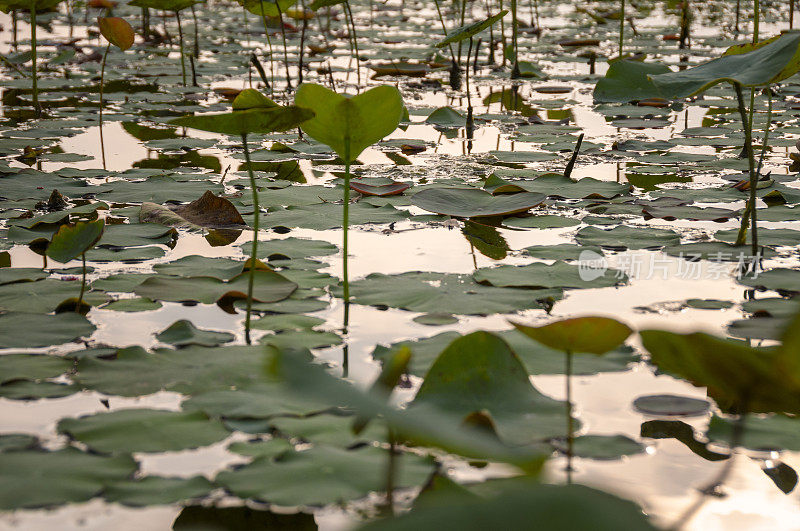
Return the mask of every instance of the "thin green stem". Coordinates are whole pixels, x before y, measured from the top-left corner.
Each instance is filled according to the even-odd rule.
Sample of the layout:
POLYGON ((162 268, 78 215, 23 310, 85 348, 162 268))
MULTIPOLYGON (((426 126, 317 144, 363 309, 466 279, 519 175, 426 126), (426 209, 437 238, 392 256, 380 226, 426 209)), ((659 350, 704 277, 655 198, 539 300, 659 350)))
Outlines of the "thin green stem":
MULTIPOLYGON (((441 24, 444 34, 445 38, 448 36, 446 27, 439 3, 439 0, 434 0, 439 20, 441 24)), ((451 43, 449 43, 448 48, 450 52, 453 63, 457 63, 454 50, 451 43)))
MULTIPOLYGON (((460 22, 459 27, 463 27, 465 24, 466 4, 467 0, 462 0, 461 5, 460 18, 460 22)), ((459 64, 461 63, 462 47, 462 41, 458 41, 458 54, 459 64)), ((467 66, 468 68, 469 61, 467 61, 467 66)))
POLYGON ((566 466, 567 480, 568 485, 572 483, 572 475, 573 469, 572 465, 574 436, 574 421, 572 413, 573 409, 571 397, 572 358, 572 351, 565 351, 565 356, 566 406, 567 428, 567 464, 566 466))
POLYGON ((350 189, 350 171, 349 140, 346 140, 346 146, 345 153, 346 157, 345 164, 345 175, 343 205, 343 295, 346 309, 344 329, 347 330, 347 309, 350 301, 349 282, 348 257, 349 252, 348 239, 349 213, 350 189))
POLYGON ((269 34, 268 20, 267 19, 264 8, 264 2, 260 2, 259 5, 260 5, 261 15, 265 31, 266 39, 268 47, 269 52, 270 70, 270 94, 274 89, 275 81, 274 74, 273 51, 269 34))
POLYGON ((278 1, 276 1, 275 5, 277 8, 279 17, 279 21, 282 37, 283 47, 283 51, 285 67, 287 87, 290 91, 292 87, 288 57, 287 42, 283 19, 283 14, 278 1))
POLYGON ((625 0, 620 0, 620 13, 619 36, 619 42, 618 46, 619 50, 619 57, 623 57, 624 39, 624 35, 625 13, 625 0))
POLYGON ((103 101, 104 93, 104 72, 106 63, 107 55, 110 49, 111 43, 109 42, 104 52, 101 67, 101 74, 99 96, 99 130, 101 149, 102 162, 104 171, 106 168, 106 159, 104 147, 103 124, 103 109, 104 105, 103 101))
POLYGON ((386 475, 386 502, 390 515, 394 516, 394 488, 397 462, 396 457, 396 444, 393 431, 389 426, 387 435, 389 446, 388 452, 389 452, 386 475))
POLYGON ((467 67, 465 70, 466 74, 465 78, 466 82, 466 89, 468 109, 466 124, 466 133, 467 139, 472 139, 474 130, 473 108, 471 103, 469 65, 473 43, 472 37, 470 36, 467 57, 467 67))
POLYGON ((41 108, 39 103, 38 92, 37 56, 36 17, 36 9, 35 2, 30 12, 31 16, 31 42, 32 64, 32 78, 33 106, 37 116, 41 116, 41 108))
POLYGON ((357 84, 360 88, 360 62, 359 53, 356 30, 354 21, 354 17, 350 6, 349 1, 345 1, 344 3, 350 22, 351 26, 353 47, 354 48, 356 65, 357 77, 357 84))
POLYGON ((17 30, 18 23, 17 10, 12 10, 12 44, 15 51, 18 51, 18 47, 17 30))
POLYGON ((748 228, 748 210, 749 210, 752 232, 751 240, 752 244, 752 254, 754 258, 757 254, 758 246, 756 220, 756 194, 758 182, 758 177, 756 172, 754 155, 752 143, 752 124, 749 122, 743 96, 742 87, 741 83, 734 83, 734 88, 736 92, 738 108, 743 125, 745 140, 745 151, 747 156, 750 175, 750 195, 747 207, 742 216, 742 221, 735 245, 740 246, 746 244, 746 236, 748 228))
POLYGON ((181 20, 179 11, 176 11, 176 17, 178 26, 179 34, 180 57, 181 61, 182 81, 184 87, 187 86, 186 77, 185 61, 184 50, 184 45, 182 29, 181 20))
POLYGON ((760 10, 760 0, 754 0, 754 12, 753 16, 754 18, 753 39, 753 43, 757 43, 759 39, 759 32, 760 10))
POLYGON ((768 143, 771 125, 773 111, 772 100, 772 92, 769 86, 766 90, 767 94, 768 110, 767 117, 761 151, 758 164, 757 165, 756 173, 760 176, 763 164, 768 148, 768 143))
POLYGON ((75 311, 80 313, 83 302, 83 297, 85 292, 87 272, 85 252, 81 254, 82 262, 82 278, 81 287, 75 311))
POLYGON ((192 14, 194 26, 194 40, 193 55, 195 58, 199 58, 200 49, 199 40, 199 25, 197 13, 194 5, 192 5, 190 9, 192 14))
POLYGON ((511 0, 512 22, 512 45, 514 57, 514 61, 510 77, 517 80, 520 76, 518 57, 518 47, 517 38, 518 30, 517 7, 517 0, 511 0))
POLYGON ((250 159, 250 154, 247 142, 247 135, 242 133, 242 142, 251 189, 254 213, 253 230, 248 276, 248 286, 246 302, 245 335, 246 344, 251 344, 250 331, 253 294, 257 254, 259 225, 259 215, 260 211, 257 188, 255 178, 250 159))
POLYGON ((306 15, 306 10, 305 1, 301 0, 301 8, 303 15, 300 44, 298 54, 298 86, 303 83, 303 70, 305 38, 308 22, 306 15))

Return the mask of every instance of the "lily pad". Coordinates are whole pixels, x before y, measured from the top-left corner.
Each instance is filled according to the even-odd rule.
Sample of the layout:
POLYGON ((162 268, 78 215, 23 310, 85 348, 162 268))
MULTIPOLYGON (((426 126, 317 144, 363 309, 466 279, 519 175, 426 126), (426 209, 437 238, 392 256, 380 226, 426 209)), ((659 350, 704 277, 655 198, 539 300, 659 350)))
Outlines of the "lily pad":
POLYGON ((550 265, 542 263, 537 263, 521 266, 502 265, 498 267, 477 269, 473 274, 473 279, 480 284, 486 284, 499 287, 532 288, 544 289, 549 288, 595 288, 610 287, 626 283, 628 278, 623 272, 611 269, 606 270, 600 275, 594 278, 586 277, 579 266, 558 261, 550 265))
MULTIPOLYGON (((383 490, 385 483, 386 450, 370 447, 351 451, 323 446, 319 446, 300 452, 286 452, 273 460, 266 457, 257 458, 251 463, 235 470, 219 472, 215 480, 235 495, 283 506, 297 506, 322 505, 359 499, 367 496, 370 492, 383 490)), ((397 455, 397 475, 394 482, 396 488, 416 486, 423 484, 433 471, 432 463, 427 459, 411 454, 397 455)))
POLYGON ((543 300, 560 298, 562 292, 556 289, 534 290, 483 286, 477 283, 468 275, 461 275, 437 273, 409 272, 398 275, 370 274, 364 279, 352 282, 350 286, 351 301, 357 304, 392 307, 418 312, 443 312, 459 315, 484 315, 494 313, 508 313, 523 309, 542 308, 543 300))
POLYGON ((576 239, 579 244, 586 246, 598 246, 618 250, 631 249, 635 250, 642 249, 654 249, 679 243, 680 235, 676 232, 668 229, 646 228, 641 228, 625 226, 620 226, 607 230, 591 226, 580 229, 576 235, 576 239))
POLYGON ((225 332, 220 332, 203 330, 196 328, 189 320, 178 320, 155 336, 161 342, 171 344, 175 346, 180 347, 191 345, 197 345, 211 347, 232 341, 235 335, 225 332))
POLYGON ((527 372, 517 356, 501 338, 487 332, 475 332, 455 340, 441 353, 429 370, 410 408, 433 408, 449 412, 461 420, 474 412, 485 411, 490 413, 501 439, 511 444, 529 444, 537 440, 543 440, 563 433, 564 411, 563 403, 547 398, 531 385, 527 372))
POLYGON ((534 193, 521 193, 510 195, 495 196, 479 189, 471 188, 431 188, 419 192, 410 197, 413 205, 430 212, 464 218, 500 216, 524 212, 542 203, 545 199, 545 195, 534 193))
POLYGON ((634 408, 638 411, 649 415, 666 416, 696 416, 705 414, 711 406, 707 400, 700 399, 677 395, 665 394, 659 395, 645 395, 636 398, 633 403, 634 408))
POLYGON ((86 501, 99 494, 110 484, 125 479, 133 474, 137 468, 135 461, 129 456, 125 455, 106 457, 88 454, 73 448, 67 448, 53 452, 29 451, 0 452, 0 508, 6 510, 47 507, 86 501))
MULTIPOLYGON (((195 301, 207 304, 232 302, 233 300, 246 298, 248 274, 243 273, 225 281, 211 277, 167 277, 157 276, 149 278, 134 288, 134 294, 155 300, 179 302, 186 301, 195 301)), ((253 294, 253 300, 261 302, 276 302, 287 298, 297 289, 297 285, 274 271, 256 270, 253 294)))
POLYGON ((200 412, 178 412, 149 409, 125 409, 76 418, 62 419, 58 424, 58 431, 85 444, 94 451, 107 454, 126 454, 136 452, 157 452, 176 451, 210 445, 227 437, 229 433, 219 421, 212 420, 200 412))
POLYGON ((52 315, 16 312, 8 312, 0 315, 0 348, 22 348, 47 347, 73 341, 81 337, 89 337, 95 329, 95 326, 83 316, 77 313, 70 312, 52 315))
POLYGON ((203 476, 195 476, 188 478, 173 478, 154 476, 146 476, 138 480, 122 481, 113 483, 104 491, 103 496, 106 500, 128 506, 137 507, 160 505, 169 505, 204 496, 208 494, 214 489, 214 485, 203 476))

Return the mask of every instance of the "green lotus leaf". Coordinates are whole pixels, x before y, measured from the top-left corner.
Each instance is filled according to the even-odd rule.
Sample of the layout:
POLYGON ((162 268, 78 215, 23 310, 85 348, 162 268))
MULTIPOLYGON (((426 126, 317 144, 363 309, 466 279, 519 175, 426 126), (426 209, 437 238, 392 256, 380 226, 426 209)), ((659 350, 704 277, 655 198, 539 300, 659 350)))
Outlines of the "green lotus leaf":
POLYGON ((0 452, 0 508, 4 510, 49 507, 70 503, 84 502, 99 494, 110 484, 130 477, 138 469, 135 461, 128 455, 106 457, 88 454, 70 447, 53 452, 33 451, 0 452))
POLYGON ((508 14, 509 10, 502 10, 502 11, 483 20, 457 28, 448 34, 446 38, 436 44, 436 48, 443 48, 449 44, 459 42, 471 38, 494 24, 508 14))
POLYGON ((119 503, 128 506, 137 507, 159 505, 169 505, 204 496, 210 493, 215 487, 209 480, 202 476, 195 476, 187 478, 177 478, 154 476, 149 475, 140 479, 123 481, 113 483, 104 491, 103 496, 107 501, 119 503))
MULTIPOLYGON (((367 496, 370 492, 383 490, 385 482, 386 451, 380 448, 368 447, 352 451, 324 446, 316 446, 303 452, 289 451, 280 455, 274 460, 267 457, 256 458, 253 462, 235 470, 219 472, 215 481, 237 496, 263 501, 282 506, 297 506, 322 505, 359 499, 367 496)), ((395 480, 395 487, 410 487, 422 485, 434 470, 433 464, 429 459, 410 454, 397 455, 397 476, 395 480)))
POLYGON ((412 411, 418 408, 445 411, 460 421, 474 412, 485 411, 490 414, 500 439, 512 445, 527 444, 548 439, 563 434, 564 426, 564 404, 546 397, 530 384, 527 371, 517 356, 501 338, 488 332, 475 332, 454 340, 438 357, 428 371, 420 388, 410 406, 412 411))
POLYGON ((103 219, 89 222, 78 222, 73 225, 62 225, 57 232, 53 235, 52 239, 47 247, 47 255, 57 262, 66 263, 80 256, 100 241, 104 231, 105 223, 103 219))
POLYGON ((542 203, 546 197, 543 193, 521 193, 495 196, 482 190, 474 188, 432 188, 418 192, 411 197, 411 204, 427 211, 445 215, 466 218, 500 216, 524 212, 542 203))
POLYGON ((535 327, 514 323, 515 328, 532 339, 551 348, 571 353, 582 352, 600 355, 615 349, 622 345, 632 332, 628 326, 616 320, 610 318, 589 316, 562 320, 539 327, 535 327))
POLYGON ((85 444, 94 451, 106 454, 127 454, 135 452, 159 452, 176 451, 210 445, 227 437, 229 433, 218 420, 212 420, 200 412, 180 412, 150 409, 124 409, 116 411, 106 412, 76 418, 66 418, 61 420, 57 427, 59 432, 85 444))
POLYGON ((405 108, 400 92, 394 87, 390 86, 375 87, 356 96, 338 94, 320 85, 306 83, 299 87, 295 96, 295 105, 313 110, 315 114, 314 118, 303 123, 301 129, 312 138, 330 147, 346 162, 353 162, 366 149, 394 131, 402 120, 405 108))
POLYGON ((471 492, 450 492, 433 498, 427 503, 397 517, 375 521, 360 527, 361 531, 405 531, 415 529, 457 529, 467 531, 481 531, 494 522, 503 522, 504 527, 510 529, 528 529, 534 521, 537 529, 591 529, 595 531, 617 531, 621 529, 632 531, 652 531, 657 528, 650 523, 640 507, 634 503, 604 492, 581 485, 551 485, 539 483, 526 478, 505 481, 498 487, 487 482, 488 495, 477 496, 471 492))
POLYGON ((217 133, 238 136, 256 133, 267 133, 278 132, 296 128, 304 122, 314 117, 314 112, 306 108, 295 106, 278 106, 274 107, 258 107, 217 114, 204 114, 192 116, 186 116, 168 121, 173 125, 182 126, 217 133))
POLYGON ((718 58, 694 67, 679 71, 653 75, 649 77, 662 97, 673 99, 685 98, 700 93, 717 84, 724 82, 737 83, 744 87, 763 86, 778 82, 791 76, 800 69, 800 31, 789 31, 778 37, 762 43, 737 47, 718 58))

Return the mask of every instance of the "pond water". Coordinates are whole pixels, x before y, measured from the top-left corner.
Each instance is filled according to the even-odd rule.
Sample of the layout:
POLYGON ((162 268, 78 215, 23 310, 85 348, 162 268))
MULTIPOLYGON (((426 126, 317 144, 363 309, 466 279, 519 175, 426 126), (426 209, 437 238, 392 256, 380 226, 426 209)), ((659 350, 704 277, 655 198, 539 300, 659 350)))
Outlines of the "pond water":
MULTIPOLYGON (((496 442, 547 456, 538 480, 548 484, 579 483, 636 503, 623 506, 658 527, 703 530, 797 529, 800 523, 798 410, 754 408, 732 453, 728 434, 739 426, 735 409, 717 400, 727 381, 743 379, 736 359, 717 390, 652 360, 637 331, 652 329, 730 336, 746 344, 787 356, 768 372, 788 374, 785 404, 800 397, 800 341, 779 343, 797 310, 800 287, 800 185, 792 162, 800 132, 800 77, 783 78, 769 98, 759 89, 752 95, 756 159, 769 129, 756 202, 763 255, 758 271, 741 275, 749 247, 732 247, 748 197, 748 160, 739 157, 744 139, 733 89, 723 82, 688 100, 648 105, 595 102, 594 88, 618 53, 618 3, 525 2, 519 6, 518 56, 531 76, 510 80, 511 60, 503 60, 501 37, 511 42, 511 15, 478 34, 476 67, 469 66, 470 97, 449 85, 449 49, 433 47, 444 36, 434 2, 351 0, 361 67, 355 68, 343 3, 314 11, 304 35, 297 11, 286 12, 285 41, 277 18, 266 19, 274 59, 271 66, 262 19, 232 2, 210 1, 180 11, 188 82, 183 81, 175 13, 151 10, 150 25, 163 42, 141 38, 142 10, 134 5, 68 2, 40 15, 37 33, 41 118, 31 108, 28 13, 1 14, 3 63, 0 118, 0 331, 0 499, 1 529, 186 529, 197 521, 232 529, 272 526, 351 530, 385 512, 385 431, 375 419, 361 436, 350 432, 351 419, 321 413, 319 390, 286 387, 284 397, 264 369, 268 342, 286 350, 306 349, 333 374, 367 390, 401 341, 410 341, 411 362, 390 400, 402 410, 441 383, 476 369, 456 364, 446 378, 427 370, 452 341, 483 330, 509 341, 505 371, 524 370, 536 406, 510 402, 475 404, 496 442), (355 94, 382 84, 398 87, 408 112, 397 129, 358 155, 351 182, 410 185, 401 195, 369 196, 352 191, 347 266, 351 301, 345 304, 341 219, 345 164, 326 146, 296 131, 250 135, 247 139, 261 205, 260 258, 284 277, 257 276, 252 346, 246 348, 243 264, 250 252, 251 229, 220 231, 139 221, 142 202, 175 208, 213 191, 253 226, 254 210, 241 138, 167 124, 177 116, 231 111, 224 95, 255 87, 281 104, 293 103, 283 67, 285 51, 294 88, 302 49, 304 81, 355 94), (514 332, 510 321, 536 326, 582 316, 612 317, 633 329, 626 345, 603 357, 575 354, 575 371, 565 378, 565 355, 514 332), (89 312, 55 312, 62 300, 82 293, 80 251, 64 264, 41 255, 62 224, 105 219, 105 233, 86 250, 89 312), (429 207, 417 196, 449 189, 487 190, 485 201, 503 202, 526 191, 542 197, 523 208, 477 218, 429 207), (99 123, 100 61, 107 42, 98 33, 96 16, 123 16, 138 31, 132 49, 108 48, 102 127, 99 123), (425 66, 424 76, 374 76, 376 66, 408 63, 425 66), (682 396, 671 412, 633 405, 646 395, 682 396), (270 300, 261 282, 295 283, 297 291, 270 300), (565 400, 571 402, 575 433, 563 436, 565 400), (591 257, 605 260, 599 279, 586 277, 591 257), (274 90, 267 89, 249 57, 256 53, 274 90), (570 177, 563 176, 580 134, 585 135, 570 177), (57 210, 45 204, 55 188, 68 202, 57 210), (469 105, 474 108, 474 133, 464 126, 469 105), (594 71, 583 51, 597 57, 594 71), (489 61, 488 39, 497 40, 489 61)), ((691 47, 678 50, 681 4, 650 1, 627 7, 624 46, 674 70, 716 58, 731 45, 752 39, 752 5, 742 5, 736 32, 736 2, 717 0, 692 7, 691 47)), ((395 482, 394 509, 399 513, 455 494, 429 480, 435 466, 421 456, 435 455, 438 474, 488 498, 520 469, 437 445, 405 443, 395 482)), ((787 2, 761 2, 760 36, 765 39, 789 28, 787 2)), ((464 23, 479 21, 509 5, 467 3, 464 23)), ((448 32, 460 26, 460 3, 441 3, 448 32)), ((515 528, 514 519, 499 511, 496 525, 515 528)), ((513 381, 486 382, 500 396, 513 381)), ((349 404, 332 396, 326 407, 349 404)))

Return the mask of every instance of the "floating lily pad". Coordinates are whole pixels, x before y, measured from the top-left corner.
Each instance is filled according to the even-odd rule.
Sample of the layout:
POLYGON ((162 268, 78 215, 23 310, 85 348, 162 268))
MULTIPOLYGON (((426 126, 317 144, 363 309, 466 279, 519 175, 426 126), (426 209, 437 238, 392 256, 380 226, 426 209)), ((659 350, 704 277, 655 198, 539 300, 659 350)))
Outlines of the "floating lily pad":
POLYGON ((594 246, 585 246, 566 243, 568 244, 560 244, 544 246, 533 246, 525 248, 525 253, 536 258, 552 260, 578 260, 582 254, 588 251, 595 253, 599 256, 603 255, 602 248, 594 246))
POLYGON ((561 291, 556 289, 533 290, 512 288, 499 288, 479 285, 468 275, 460 275, 437 273, 410 272, 397 275, 387 275, 375 273, 350 284, 350 294, 352 302, 365 305, 393 307, 418 312, 444 312, 459 315, 484 315, 494 313, 508 313, 523 309, 538 308, 542 307, 541 300, 561 298, 561 291))
POLYGON ((458 318, 451 314, 445 313, 427 313, 413 318, 414 322, 428 326, 439 326, 458 323, 458 318))
POLYGON ((210 445, 227 437, 229 433, 219 421, 211 420, 202 412, 178 412, 149 409, 125 409, 76 418, 62 419, 58 424, 58 430, 83 443, 96 452, 111 454, 123 454, 137 452, 157 452, 176 451, 210 445))
POLYGON ((705 414, 709 410, 710 406, 709 401, 700 399, 677 395, 662 394, 660 395, 646 395, 638 397, 634 400, 633 405, 636 410, 645 414, 661 416, 696 416, 705 414))
POLYGON ((56 377, 67 371, 72 365, 69 360, 55 356, 28 354, 9 354, 0 356, 0 383, 10 382, 14 380, 36 380, 56 377))
POLYGON ((70 342, 82 337, 90 336, 96 327, 82 315, 72 312, 51 315, 15 312, 8 312, 0 315, 0 348, 21 348, 44 347, 70 342))
POLYGON ((320 412, 330 408, 330 406, 310 398, 291 393, 284 384, 273 382, 259 382, 255 380, 247 385, 242 384, 236 391, 217 385, 215 390, 205 391, 199 388, 195 390, 196 394, 182 404, 182 409, 189 411, 199 410, 213 417, 221 417, 225 419, 267 419, 278 416, 304 416, 320 412))
POLYGON ((430 212, 464 218, 498 216, 524 212, 542 203, 545 198, 543 194, 529 193, 520 193, 511 195, 495 196, 481 190, 473 188, 430 188, 414 194, 410 199, 413 205, 430 212))
POLYGON ((587 246, 593 245, 613 249, 654 249, 679 243, 680 239, 679 234, 669 229, 643 228, 620 226, 607 230, 590 226, 582 228, 576 235, 576 239, 579 244, 587 246))
MULTIPOLYGON (((641 453, 644 449, 643 445, 623 435, 583 435, 578 437, 574 438, 572 446, 572 454, 577 457, 600 460, 610 460, 617 459, 621 457, 641 453)), ((563 452, 566 449, 560 448, 563 452)))
MULTIPOLYGON (((282 506, 313 505, 322 505, 359 499, 367 496, 370 492, 383 490, 385 483, 386 450, 370 447, 352 451, 323 446, 319 446, 300 452, 286 452, 273 460, 266 457, 257 458, 251 463, 235 470, 219 472, 215 480, 237 496, 263 501, 282 506)), ((423 484, 433 471, 432 463, 427 459, 410 454, 397 455, 397 476, 395 480, 395 488, 417 486, 423 484)))
POLYGON ((386 430, 377 423, 370 423, 361 433, 355 434, 352 429, 355 417, 323 414, 302 418, 275 418, 269 423, 284 436, 298 439, 316 445, 327 445, 348 448, 361 443, 372 444, 376 441, 385 442, 386 436, 386 430))
POLYGON ((225 389, 235 386, 242 386, 260 381, 266 354, 264 347, 253 347, 235 346, 211 348, 192 346, 180 350, 157 349, 150 354, 137 346, 119 350, 115 359, 109 360, 88 357, 79 360, 75 380, 84 387, 110 395, 135 396, 150 394, 162 390, 166 390, 190 394, 205 391, 225 389))
MULTIPOLYGON (((245 299, 249 274, 244 273, 232 278, 228 282, 212 277, 173 277, 157 276, 149 278, 134 288, 135 294, 155 300, 178 302, 185 301, 195 301, 207 304, 229 300, 245 299)), ((274 271, 256 270, 253 294, 253 300, 261 302, 276 302, 287 298, 297 289, 297 285, 274 271)))
POLYGON ((627 276, 621 271, 609 269, 604 271, 598 276, 587 277, 579 266, 557 261, 553 264, 535 263, 523 266, 502 265, 498 267, 477 269, 473 274, 473 278, 476 282, 499 287, 532 288, 544 289, 549 288, 598 288, 615 286, 627 282, 627 276))
POLYGON ((123 455, 108 457, 86 454, 72 447, 52 452, 30 451, 0 452, 0 508, 6 510, 47 507, 89 500, 111 484, 131 476, 137 468, 135 461, 129 456, 123 455))
POLYGON ((218 332, 198 329, 189 320, 178 320, 155 336, 162 343, 168 343, 178 347, 193 345, 212 347, 234 340, 234 335, 226 332, 218 332))
POLYGON ((147 476, 137 480, 122 481, 111 484, 104 492, 103 496, 106 500, 129 506, 137 507, 157 505, 169 505, 204 496, 211 492, 214 488, 213 484, 203 476, 195 476, 188 478, 171 478, 155 476, 147 476))

